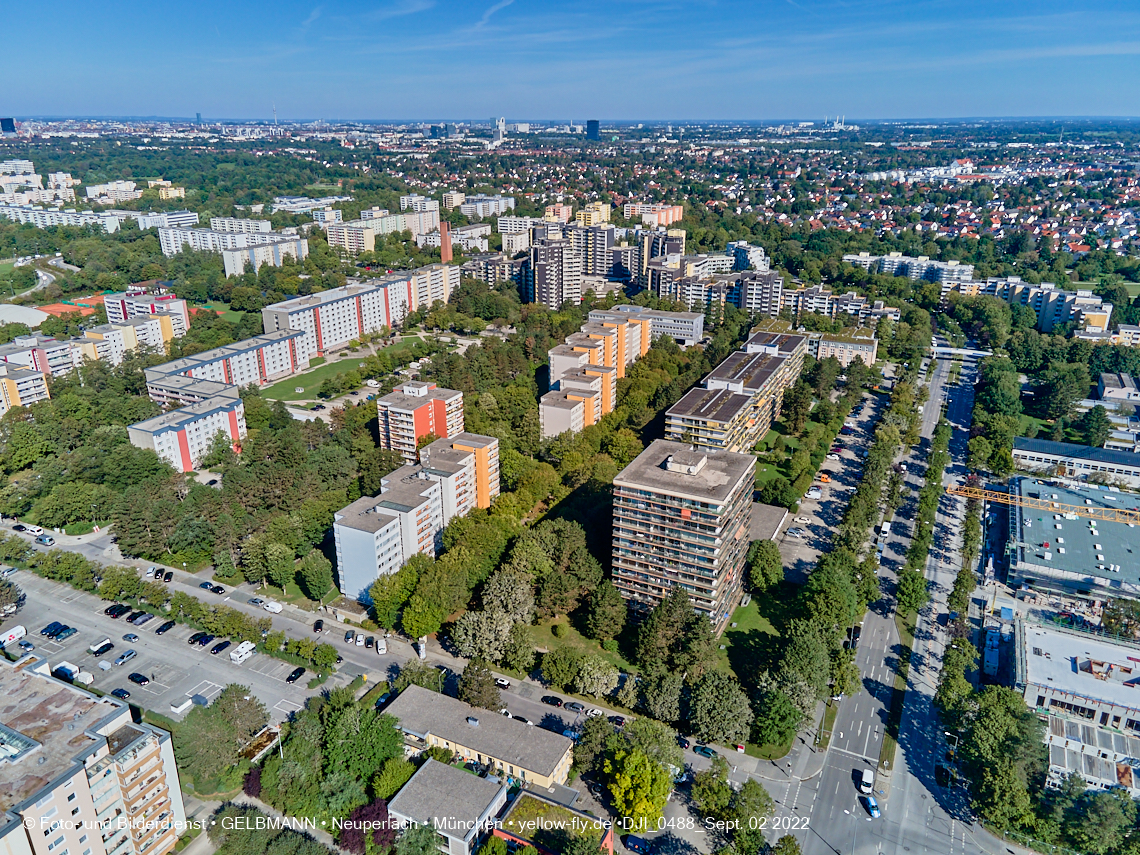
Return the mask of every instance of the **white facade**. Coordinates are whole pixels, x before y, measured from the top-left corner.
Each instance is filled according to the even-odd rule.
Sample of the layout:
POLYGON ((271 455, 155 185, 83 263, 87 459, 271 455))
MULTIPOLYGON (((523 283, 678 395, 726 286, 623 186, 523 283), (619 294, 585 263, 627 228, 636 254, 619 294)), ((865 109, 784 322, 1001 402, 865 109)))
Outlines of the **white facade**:
POLYGON ((420 308, 430 308, 437 300, 447 304, 452 293, 460 286, 461 270, 457 265, 433 264, 412 271, 412 300, 411 311, 416 311, 420 308))
POLYGON ((228 249, 239 249, 251 246, 273 242, 296 241, 296 235, 286 235, 273 232, 228 232, 203 229, 181 228, 159 228, 160 246, 164 255, 168 257, 174 256, 187 247, 198 251, 221 252, 228 249))
POLYGON ((156 228, 166 228, 187 227, 199 224, 199 213, 190 211, 178 211, 143 214, 138 215, 139 229, 156 228))
POLYGON ((434 211, 438 213, 440 206, 439 202, 424 196, 416 194, 400 196, 400 209, 403 211, 410 210, 416 212, 421 212, 434 211))
POLYGON ((496 222, 496 228, 502 235, 513 234, 529 233, 531 229, 536 228, 544 227, 548 224, 544 219, 539 218, 508 216, 500 216, 496 222))
POLYGON ((38 228, 48 228, 52 226, 84 226, 91 225, 102 227, 108 234, 118 230, 124 218, 123 216, 109 213, 98 213, 90 211, 65 211, 50 209, 44 209, 27 206, 0 205, 0 216, 14 222, 30 224, 38 228))
POLYGON ((481 218, 501 215, 515 208, 515 199, 512 197, 480 195, 468 196, 459 207, 460 213, 470 218, 481 218))
POLYGON ((104 305, 109 323, 120 323, 136 317, 157 314, 167 314, 171 316, 174 336, 183 336, 188 329, 190 321, 189 309, 186 301, 171 294, 150 294, 145 292, 135 293, 128 292, 104 295, 104 305))
POLYGON ((88 199, 106 199, 112 202, 123 202, 139 198, 143 195, 143 190, 137 190, 135 182, 119 180, 102 184, 87 186, 85 191, 88 199))
POLYGON ((294 238, 290 240, 256 245, 240 249, 223 250, 222 254, 226 277, 240 275, 247 269, 256 270, 263 265, 280 267, 286 257, 301 261, 308 256, 308 244, 305 238, 294 238))
POLYGON ((210 221, 210 230, 220 232, 255 234, 266 234, 272 232, 272 221, 261 219, 254 219, 213 217, 210 221))
POLYGON ((177 471, 186 472, 196 469, 219 433, 224 434, 236 450, 246 433, 243 403, 234 390, 233 394, 213 397, 129 426, 128 433, 131 443, 140 448, 150 448, 177 471))

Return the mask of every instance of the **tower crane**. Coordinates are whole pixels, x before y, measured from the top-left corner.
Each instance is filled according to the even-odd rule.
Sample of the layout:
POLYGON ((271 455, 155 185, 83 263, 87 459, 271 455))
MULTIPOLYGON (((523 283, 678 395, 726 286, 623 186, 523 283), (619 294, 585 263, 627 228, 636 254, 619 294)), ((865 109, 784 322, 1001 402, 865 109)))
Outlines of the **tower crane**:
POLYGON ((952 485, 947 488, 947 494, 997 503, 1005 505, 1045 511, 1056 514, 1077 516, 1101 521, 1140 525, 1140 510, 1086 505, 1076 505, 1059 502, 1048 498, 1034 498, 1030 496, 1013 495, 1007 492, 957 485, 952 485))

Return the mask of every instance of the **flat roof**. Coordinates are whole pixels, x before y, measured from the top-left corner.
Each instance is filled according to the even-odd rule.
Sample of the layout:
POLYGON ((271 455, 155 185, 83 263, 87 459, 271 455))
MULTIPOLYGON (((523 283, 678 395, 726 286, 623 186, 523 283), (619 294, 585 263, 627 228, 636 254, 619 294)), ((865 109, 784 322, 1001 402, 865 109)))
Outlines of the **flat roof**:
POLYGON ((689 445, 660 439, 654 442, 614 478, 614 484, 666 494, 693 497, 703 501, 722 503, 731 495, 735 487, 743 478, 752 477, 755 464, 755 457, 726 451, 702 451, 696 454, 706 458, 704 465, 693 475, 664 469, 666 461, 671 455, 676 459, 694 453, 689 445))
POLYGON ((454 436, 438 440, 430 445, 441 443, 447 443, 453 446, 461 445, 473 448, 486 448, 498 444, 498 439, 494 437, 481 435, 465 431, 454 436))
POLYGON ((402 730, 421 737, 427 734, 543 776, 551 776, 573 744, 569 738, 542 728, 530 726, 492 711, 473 707, 457 699, 414 685, 409 685, 384 710, 398 719, 402 730), (468 716, 478 721, 478 725, 469 724, 468 716))
MULTIPOLYGON (((1094 528, 1088 518, 1066 519, 1058 512, 1020 507, 1017 511, 1018 563, 1041 566, 1087 577, 1097 577, 1115 583, 1140 585, 1140 527, 1132 527, 1127 523, 1096 520, 1094 528), (1109 570, 1110 565, 1120 567, 1118 571, 1109 570)), ((1140 495, 1099 488, 1093 485, 1068 487, 1031 478, 1017 478, 1010 486, 1019 496, 1055 501, 1059 504, 1103 508, 1140 510, 1140 495)), ((1033 575, 1030 570, 1022 570, 1022 575, 1033 575)))
POLYGON ((128 429, 144 431, 155 434, 170 430, 175 430, 199 420, 213 413, 231 411, 241 404, 240 398, 232 396, 214 396, 128 426, 128 429))
POLYGON ((159 375, 181 374, 199 366, 246 353, 290 339, 299 338, 305 334, 303 331, 287 329, 262 334, 237 342, 197 353, 164 363, 147 370, 148 377, 153 373, 159 375))
POLYGON ((675 404, 666 411, 667 418, 671 416, 700 419, 724 423, 731 421, 735 416, 750 405, 751 396, 737 393, 727 389, 708 389, 697 387, 688 392, 675 404))
MULTIPOLYGON (((393 274, 381 278, 352 283, 347 285, 314 294, 296 297, 266 306, 264 310, 292 312, 305 310, 372 292, 386 287, 393 282, 406 280, 411 277, 400 274, 393 274)), ((339 226, 348 224, 330 224, 330 226, 339 226)))
POLYGON ((777 533, 789 514, 788 510, 782 507, 769 505, 762 503, 754 502, 751 507, 750 536, 752 540, 774 540, 777 533))
POLYGON ((121 709, 117 704, 97 698, 78 688, 33 671, 30 667, 18 667, 5 663, 0 669, 0 724, 19 735, 38 744, 14 761, 0 760, 0 811, 10 810, 77 765, 76 757, 97 746, 100 741, 87 733, 100 722, 121 709))
POLYGON ((1046 454, 1061 457, 1129 467, 1140 467, 1140 454, 1119 451, 1064 442, 1018 437, 1014 439, 1014 450, 1034 454, 1046 454))
POLYGON ((593 309, 589 314, 589 320, 595 320, 595 316, 602 318, 618 313, 649 318, 694 321, 705 316, 699 313, 689 312, 670 312, 629 304, 621 304, 605 309, 593 309))
POLYGON ((377 498, 364 496, 336 512, 337 519, 335 524, 373 534, 388 525, 396 519, 395 515, 384 514, 377 509, 377 498))
POLYGON ((475 830, 474 825, 507 788, 505 784, 496 782, 429 758, 388 804, 389 812, 430 826, 434 820, 457 820, 460 826, 452 836, 465 839, 470 832, 475 830), (461 826, 470 822, 473 826, 466 829, 461 826))
POLYGON ((1093 635, 1035 624, 1021 622, 1018 641, 1024 640, 1024 656, 1027 683, 1140 711, 1140 647, 1126 646, 1110 642, 1093 635))
POLYGON ((567 390, 555 391, 544 394, 540 400, 540 406, 547 407, 551 407, 572 410, 582 403, 578 400, 571 400, 569 399, 567 390))
POLYGON ((755 391, 761 389, 784 362, 785 356, 773 356, 766 353, 749 353, 742 351, 735 351, 708 374, 704 381, 705 386, 711 381, 738 384, 742 384, 744 389, 755 391))

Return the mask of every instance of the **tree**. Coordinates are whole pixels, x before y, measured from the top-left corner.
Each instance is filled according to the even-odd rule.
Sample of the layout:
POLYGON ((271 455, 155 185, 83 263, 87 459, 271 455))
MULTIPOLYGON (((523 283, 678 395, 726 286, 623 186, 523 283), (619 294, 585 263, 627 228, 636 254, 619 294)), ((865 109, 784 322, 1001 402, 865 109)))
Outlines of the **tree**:
POLYGON ((614 736, 613 727, 603 716, 587 717, 578 738, 573 747, 573 758, 574 767, 581 773, 593 771, 597 763, 602 757, 608 741, 614 736))
POLYGON ((656 605, 639 629, 637 647, 637 661, 647 673, 652 673, 661 670, 670 670, 674 653, 678 649, 686 623, 694 611, 688 595, 681 586, 675 586, 661 602, 656 605))
POLYGON ((400 619, 406 633, 413 638, 418 638, 430 635, 438 632, 446 615, 443 607, 431 601, 417 592, 412 595, 404 609, 400 619))
POLYGON ((533 580, 525 571, 510 565, 506 565, 494 573, 485 584, 482 597, 485 611, 504 616, 512 622, 530 623, 534 615, 535 603, 533 580))
POLYGON ((668 771, 639 750, 620 750, 604 762, 604 770, 609 782, 610 793, 619 816, 627 817, 635 827, 654 827, 660 818, 671 787, 671 777, 668 771))
POLYGON ((772 540, 758 540, 751 543, 748 555, 749 579, 752 591, 757 592, 767 591, 784 580, 784 572, 781 555, 778 548, 772 540))
POLYGON ((420 565, 429 561, 427 557, 417 553, 394 574, 379 576, 369 589, 368 598, 371 603, 373 615, 379 625, 391 631, 396 628, 400 610, 408 600, 414 590, 419 577, 420 565))
POLYGON ((472 659, 465 668, 459 682, 458 698, 472 706, 498 711, 503 707, 500 690, 495 683, 495 679, 485 662, 479 659, 472 659))
POLYGON ((174 749, 179 763, 200 784, 212 781, 225 771, 235 766, 239 753, 268 720, 268 715, 263 704, 253 696, 249 687, 233 685, 226 687, 209 707, 194 707, 175 731, 174 749))
POLYGON ((585 835, 571 835, 567 841, 563 844, 561 851, 562 855, 597 855, 600 847, 600 838, 587 834, 585 835))
POLYGON ((1099 792, 1088 792, 1079 800, 1065 823, 1066 834, 1080 850, 1100 855, 1118 847, 1134 825, 1137 817, 1137 806, 1126 790, 1117 789, 1099 792))
POLYGON ((366 851, 383 852, 391 848, 396 839, 395 824, 390 819, 386 802, 380 797, 371 803, 360 806, 353 811, 339 836, 338 843, 341 847, 359 855, 363 855, 366 851))
POLYGON ((736 681, 726 673, 719 671, 708 671, 693 689, 690 714, 690 722, 696 735, 703 740, 712 742, 735 743, 742 741, 747 737, 753 716, 747 697, 736 681))
POLYGON ((651 716, 661 722, 674 723, 681 719, 681 695, 684 681, 681 675, 673 673, 663 673, 654 677, 645 678, 641 683, 641 698, 645 711, 651 716))
POLYGON ((968 442, 967 451, 967 464, 970 469, 979 470, 988 470, 993 452, 993 446, 986 437, 980 435, 971 438, 968 442))
POLYGON ((467 611, 454 625, 451 636, 460 654, 465 657, 497 661, 502 660, 514 624, 509 616, 496 611, 467 611))
POLYGON ((1095 447, 1102 447, 1111 434, 1112 424, 1105 407, 1098 404, 1084 414, 1077 422, 1078 428, 1081 432, 1087 445, 1095 447))
POLYGON ((532 641, 526 626, 522 624, 514 624, 511 628, 503 648, 503 653, 500 661, 508 668, 528 674, 534 666, 536 654, 532 641))
POLYGON ((756 855, 766 848, 763 834, 764 820, 769 818, 775 813, 775 805, 771 797, 760 783, 750 776, 735 794, 729 814, 736 824, 734 839, 736 850, 744 855, 756 855))
POLYGON ((811 388, 804 380, 799 380, 784 393, 781 409, 781 416, 791 433, 798 435, 803 429, 810 413, 813 397, 811 388))
POLYGON ((583 657, 579 662, 578 670, 574 680, 578 692, 582 694, 588 694, 596 698, 607 695, 617 687, 620 677, 620 671, 607 660, 599 655, 591 655, 583 657))
POLYGON ((929 600, 929 594, 925 577, 917 570, 901 568, 898 575, 897 592, 898 611, 903 614, 920 611, 929 600))
POLYGON ((268 543, 264 549, 264 561, 265 575, 274 586, 284 589, 288 583, 294 581, 296 570, 294 562, 294 551, 289 547, 279 543, 268 543))
POLYGON ((683 766, 683 756, 678 743, 678 734, 673 728, 661 722, 645 717, 632 719, 622 730, 620 735, 630 747, 643 752, 652 760, 666 766, 672 765, 679 768, 683 766))
POLYGON ((753 741, 762 745, 788 745, 795 736, 804 720, 802 712, 794 705, 786 693, 776 688, 764 693, 755 707, 756 713, 752 731, 753 741))
POLYGON ((438 668, 414 658, 402 664, 396 679, 393 683, 393 687, 397 692, 401 691, 409 685, 415 685, 435 691, 441 691, 441 672, 438 668))
POLYGON ((437 833, 430 823, 422 824, 417 823, 409 826, 400 836, 396 842, 395 855, 435 855, 439 851, 437 833))
POLYGON ((557 647, 542 656, 542 671, 543 679, 551 686, 561 690, 571 685, 577 676, 580 661, 577 653, 567 647, 557 647))
POLYGON ((627 603, 610 580, 605 579, 595 588, 590 597, 586 620, 587 635, 595 640, 602 641, 618 637, 625 625, 628 611, 627 603))
POLYGON ((732 800, 733 792, 728 783, 729 765, 723 757, 717 754, 713 759, 710 767, 695 773, 691 788, 692 799, 700 815, 705 818, 720 819, 725 816, 732 800))
POLYGON ((301 584, 308 598, 315 601, 321 601, 328 593, 333 585, 332 563, 318 549, 312 549, 300 562, 298 571, 301 584))
POLYGON ((1052 362, 1042 377, 1040 388, 1043 392, 1043 413, 1048 419, 1068 418, 1075 403, 1088 395, 1091 383, 1088 366, 1081 363, 1052 362))
POLYGON ((388 800, 397 793, 416 771, 416 767, 409 761, 402 757, 392 757, 385 761, 381 769, 372 780, 372 790, 377 798, 388 800))
POLYGON ((794 836, 790 835, 785 835, 780 837, 772 848, 772 855, 801 855, 801 849, 798 842, 794 836))

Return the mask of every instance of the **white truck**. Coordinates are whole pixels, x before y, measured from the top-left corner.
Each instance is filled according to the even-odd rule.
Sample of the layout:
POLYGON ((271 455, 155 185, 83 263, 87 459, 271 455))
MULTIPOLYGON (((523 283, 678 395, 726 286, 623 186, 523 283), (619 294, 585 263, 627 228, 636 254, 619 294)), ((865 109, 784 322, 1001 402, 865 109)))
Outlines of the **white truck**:
POLYGON ((27 635, 26 628, 22 625, 17 625, 4 632, 0 637, 0 646, 6 647, 19 641, 27 635))
POLYGON ((253 641, 246 641, 239 644, 235 649, 230 652, 230 658, 232 663, 240 665, 250 658, 255 653, 256 645, 253 641))

